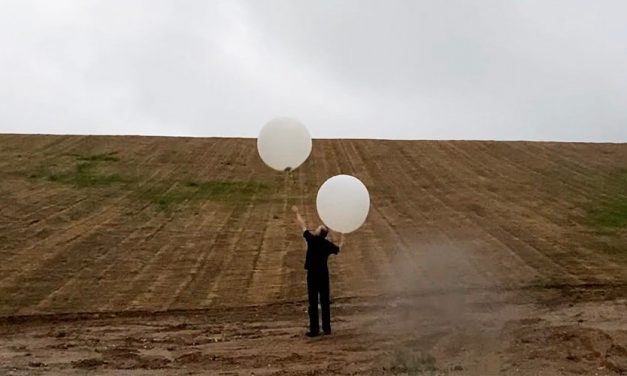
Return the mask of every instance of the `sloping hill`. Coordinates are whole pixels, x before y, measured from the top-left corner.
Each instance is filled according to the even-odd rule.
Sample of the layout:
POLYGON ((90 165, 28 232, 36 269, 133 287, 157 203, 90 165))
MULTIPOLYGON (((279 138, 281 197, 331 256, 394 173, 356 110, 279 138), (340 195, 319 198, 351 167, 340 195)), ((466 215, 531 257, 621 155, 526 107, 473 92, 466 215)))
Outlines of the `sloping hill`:
POLYGON ((333 174, 346 173, 359 177, 369 187, 373 205, 365 227, 347 237, 346 247, 331 264, 334 296, 360 296, 421 290, 496 286, 515 287, 542 284, 625 284, 627 275, 627 144, 338 140, 315 140, 312 157, 291 176, 269 170, 258 158, 253 139, 205 139, 191 138, 1 135, 0 146, 0 316, 66 312, 185 309, 222 306, 239 306, 305 298, 303 263, 304 245, 288 207, 298 204, 311 224, 316 224, 315 197, 318 186, 333 174))

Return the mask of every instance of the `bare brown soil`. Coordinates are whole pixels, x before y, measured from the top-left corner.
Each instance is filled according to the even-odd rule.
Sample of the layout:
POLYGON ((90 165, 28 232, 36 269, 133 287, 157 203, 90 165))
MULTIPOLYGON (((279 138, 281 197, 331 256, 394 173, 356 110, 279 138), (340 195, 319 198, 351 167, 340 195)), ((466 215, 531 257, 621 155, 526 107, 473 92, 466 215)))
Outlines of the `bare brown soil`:
POLYGON ((627 201, 627 144, 315 140, 312 157, 291 176, 269 170, 257 157, 254 140, 129 137, 35 136, 1 135, 0 146, 0 374, 99 374, 364 375, 393 374, 508 375, 627 374, 627 231, 612 208, 627 201), (334 327, 333 336, 306 340, 304 244, 291 218, 290 205, 299 204, 311 225, 318 221, 315 215, 315 191, 326 178, 339 173, 354 174, 370 188, 372 207, 367 222, 358 232, 348 235, 345 249, 331 262, 334 327))

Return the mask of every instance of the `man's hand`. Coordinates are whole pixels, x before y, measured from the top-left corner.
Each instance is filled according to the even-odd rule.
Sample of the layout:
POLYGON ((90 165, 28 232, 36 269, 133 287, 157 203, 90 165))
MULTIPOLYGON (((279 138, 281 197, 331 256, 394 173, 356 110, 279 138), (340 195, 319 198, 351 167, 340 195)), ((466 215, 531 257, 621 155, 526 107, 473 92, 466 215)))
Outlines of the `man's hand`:
POLYGON ((340 233, 340 240, 338 246, 340 248, 342 248, 344 241, 344 234, 342 233, 340 233))
POLYGON ((295 205, 291 207, 291 209, 296 215, 296 221, 302 231, 305 231, 307 229, 304 221, 300 214, 298 209, 295 205))

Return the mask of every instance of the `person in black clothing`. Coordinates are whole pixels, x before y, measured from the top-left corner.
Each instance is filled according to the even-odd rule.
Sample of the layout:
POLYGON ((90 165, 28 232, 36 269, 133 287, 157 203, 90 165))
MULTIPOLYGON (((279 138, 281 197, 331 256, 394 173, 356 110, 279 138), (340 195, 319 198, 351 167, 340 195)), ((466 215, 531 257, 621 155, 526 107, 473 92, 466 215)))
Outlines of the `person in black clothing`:
POLYGON ((320 302, 322 317, 322 328, 325 335, 331 334, 330 315, 330 292, 329 273, 327 263, 328 256, 332 254, 337 255, 342 246, 344 238, 342 233, 340 242, 337 246, 326 238, 329 232, 328 228, 322 225, 313 231, 308 230, 304 221, 300 215, 297 207, 293 205, 292 209, 296 216, 296 220, 303 232, 303 235, 307 243, 307 251, 305 261, 305 268, 307 271, 307 283, 309 307, 308 310, 310 322, 310 331, 305 334, 312 338, 319 334, 318 297, 320 298, 320 302))

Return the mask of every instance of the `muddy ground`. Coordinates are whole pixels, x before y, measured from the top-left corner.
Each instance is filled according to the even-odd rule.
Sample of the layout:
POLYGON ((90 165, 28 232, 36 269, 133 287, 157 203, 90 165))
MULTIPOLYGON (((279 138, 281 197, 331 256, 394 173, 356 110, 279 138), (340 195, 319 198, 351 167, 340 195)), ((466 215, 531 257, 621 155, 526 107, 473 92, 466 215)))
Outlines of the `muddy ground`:
POLYGON ((626 286, 582 286, 577 288, 554 286, 514 290, 481 289, 419 292, 411 295, 337 299, 333 302, 334 334, 311 339, 305 337, 307 315, 305 302, 288 302, 254 307, 162 313, 130 312, 122 314, 92 314, 6 319, 0 326, 0 375, 37 375, 41 374, 82 375, 88 373, 107 375, 195 375, 199 374, 224 375, 617 375, 627 374, 627 305, 626 286))

